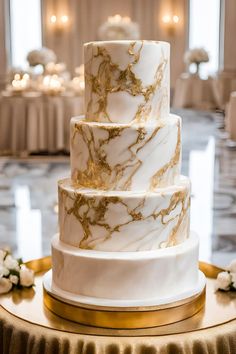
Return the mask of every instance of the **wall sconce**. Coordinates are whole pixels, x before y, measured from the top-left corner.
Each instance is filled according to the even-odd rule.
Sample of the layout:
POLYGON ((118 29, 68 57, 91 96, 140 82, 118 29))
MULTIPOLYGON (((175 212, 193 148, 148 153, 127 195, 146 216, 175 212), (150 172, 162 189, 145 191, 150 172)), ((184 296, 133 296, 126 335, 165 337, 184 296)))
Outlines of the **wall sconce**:
POLYGON ((165 26, 166 29, 170 35, 174 35, 175 31, 180 20, 179 16, 175 15, 166 14, 162 17, 162 21, 165 26))
POLYGON ((60 16, 52 15, 50 18, 50 22, 53 28, 57 33, 61 33, 62 32, 67 28, 69 23, 69 19, 68 15, 64 15, 66 14, 60 16))

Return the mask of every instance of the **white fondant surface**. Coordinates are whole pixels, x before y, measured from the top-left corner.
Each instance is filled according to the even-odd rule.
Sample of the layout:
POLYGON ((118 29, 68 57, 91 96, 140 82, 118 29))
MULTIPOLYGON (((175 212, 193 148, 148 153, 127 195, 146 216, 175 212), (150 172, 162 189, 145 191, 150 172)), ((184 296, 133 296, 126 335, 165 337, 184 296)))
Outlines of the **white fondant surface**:
POLYGON ((90 121, 111 122, 129 123, 137 119, 137 113, 142 105, 142 112, 138 119, 144 121, 155 121, 161 118, 166 118, 169 113, 169 65, 170 47, 168 42, 146 41, 136 40, 138 41, 117 41, 97 42, 85 43, 84 48, 85 76, 85 97, 86 119, 90 121), (154 93, 146 95, 145 93, 154 88, 154 93))
POLYGON ((88 189, 75 188, 69 179, 59 181, 59 217, 60 239, 65 243, 84 249, 91 249, 103 251, 137 251, 150 250, 173 245, 182 242, 188 238, 189 234, 189 214, 190 192, 190 182, 188 178, 182 176, 176 184, 172 186, 161 188, 154 192, 103 191, 88 189))
POLYGON ((160 120, 154 124, 144 124, 144 123, 124 125, 124 124, 85 122, 82 117, 76 117, 71 120, 71 163, 72 179, 79 185, 83 187, 94 188, 104 190, 131 190, 135 191, 144 190, 154 190, 158 188, 174 184, 176 178, 180 172, 181 148, 181 118, 171 114, 170 117, 164 120, 160 120), (160 175, 155 183, 155 177, 159 173, 160 175))
POLYGON ((200 271, 198 271, 198 281, 195 285, 191 290, 185 291, 174 296, 171 295, 168 297, 160 299, 161 298, 156 298, 136 300, 113 300, 106 298, 101 298, 85 296, 74 294, 70 292, 62 290, 59 287, 52 283, 52 269, 46 273, 44 277, 43 282, 44 287, 47 292, 55 297, 60 300, 76 306, 84 305, 89 306, 114 307, 126 308, 124 307, 136 309, 142 307, 149 307, 165 305, 170 305, 178 301, 182 301, 196 295, 201 293, 204 289, 206 282, 205 275, 200 271))
POLYGON ((139 252, 103 252, 75 249, 77 248, 61 243, 57 234, 52 241, 52 263, 53 275, 52 290, 59 294, 59 289, 81 297, 94 297, 98 299, 121 300, 127 301, 132 300, 148 301, 150 305, 167 302, 171 299, 178 299, 184 294, 189 294, 195 290, 199 291, 198 254, 198 236, 192 232, 188 240, 176 246, 153 251, 139 252))

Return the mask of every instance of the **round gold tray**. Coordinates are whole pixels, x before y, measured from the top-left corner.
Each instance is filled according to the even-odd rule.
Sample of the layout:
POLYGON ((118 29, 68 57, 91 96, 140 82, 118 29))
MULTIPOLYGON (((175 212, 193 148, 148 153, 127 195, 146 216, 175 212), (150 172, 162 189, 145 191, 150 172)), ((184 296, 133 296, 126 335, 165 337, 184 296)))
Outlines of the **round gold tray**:
POLYGON ((52 294, 51 289, 44 288, 44 303, 49 310, 63 318, 69 320, 76 322, 80 324, 98 327, 117 329, 132 329, 147 328, 171 324, 188 318, 194 315, 202 309, 205 303, 205 285, 201 292, 193 296, 177 301, 162 305, 150 306, 128 307, 114 307, 91 305, 92 304, 74 303, 52 294))
POLYGON ((172 324, 149 328, 141 329, 113 329, 101 328, 83 325, 64 319, 56 315, 46 308, 43 303, 43 293, 42 278, 45 272, 51 268, 51 257, 46 257, 41 259, 28 262, 27 266, 31 268, 36 272, 35 283, 35 288, 31 289, 16 290, 0 297, 0 305, 8 312, 28 322, 49 328, 74 333, 107 336, 153 336, 182 333, 194 331, 216 326, 230 321, 236 319, 236 294, 219 292, 215 293, 214 286, 214 279, 222 269, 216 267, 212 265, 204 263, 199 264, 200 269, 204 272, 207 277, 206 296, 206 302, 203 308, 193 316, 184 320, 172 324))

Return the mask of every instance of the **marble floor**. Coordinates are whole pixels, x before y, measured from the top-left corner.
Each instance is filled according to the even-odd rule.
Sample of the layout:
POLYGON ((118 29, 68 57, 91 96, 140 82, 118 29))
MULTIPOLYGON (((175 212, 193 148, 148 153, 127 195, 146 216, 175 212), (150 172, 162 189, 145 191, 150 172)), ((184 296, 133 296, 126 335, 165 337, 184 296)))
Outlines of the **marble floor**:
MULTIPOLYGON (((200 259, 222 266, 227 265, 231 259, 236 259, 236 148, 227 144, 226 135, 222 129, 222 116, 218 114, 182 110, 177 112, 183 117, 183 154, 182 173, 191 177, 192 187, 191 228, 200 235, 200 259)), ((33 157, 26 159, 0 158, 0 247, 7 246, 11 248, 15 255, 22 256, 26 260, 50 254, 50 241, 53 234, 58 231, 57 216, 57 180, 70 175, 69 157, 47 157, 33 157)))

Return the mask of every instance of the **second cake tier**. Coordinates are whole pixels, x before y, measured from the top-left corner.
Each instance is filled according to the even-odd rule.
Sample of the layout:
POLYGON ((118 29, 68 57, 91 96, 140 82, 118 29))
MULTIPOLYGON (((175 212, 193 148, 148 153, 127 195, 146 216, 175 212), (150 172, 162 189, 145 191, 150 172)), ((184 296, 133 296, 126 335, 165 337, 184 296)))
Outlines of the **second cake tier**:
POLYGON ((115 124, 88 122, 84 121, 82 117, 73 118, 71 121, 71 160, 72 180, 80 186, 90 188, 103 190, 144 191, 152 190, 174 184, 175 180, 179 175, 180 170, 181 148, 181 120, 179 116, 171 115, 166 120, 160 120, 154 124, 115 124))
POLYGON ((189 237, 189 216, 190 194, 190 183, 188 177, 181 177, 175 185, 164 188, 161 188, 154 192, 102 191, 78 188, 70 179, 66 179, 59 181, 59 216, 60 238, 64 243, 83 249, 91 249, 105 251, 137 251, 148 250, 171 246, 181 243, 189 237))

